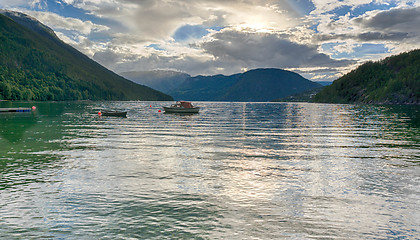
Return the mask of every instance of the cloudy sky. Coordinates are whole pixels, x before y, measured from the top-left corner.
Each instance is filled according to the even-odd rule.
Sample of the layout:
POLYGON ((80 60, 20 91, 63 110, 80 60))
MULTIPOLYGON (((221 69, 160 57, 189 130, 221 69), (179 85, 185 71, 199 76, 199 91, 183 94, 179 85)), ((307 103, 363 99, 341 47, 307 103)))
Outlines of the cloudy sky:
POLYGON ((195 75, 231 74, 257 68, 280 68, 295 71, 314 81, 332 81, 367 60, 377 60, 388 56, 420 47, 420 0, 257 0, 0 0, 0 8, 23 12, 34 17, 54 30, 60 38, 103 65, 116 72, 167 69, 180 71, 195 75))

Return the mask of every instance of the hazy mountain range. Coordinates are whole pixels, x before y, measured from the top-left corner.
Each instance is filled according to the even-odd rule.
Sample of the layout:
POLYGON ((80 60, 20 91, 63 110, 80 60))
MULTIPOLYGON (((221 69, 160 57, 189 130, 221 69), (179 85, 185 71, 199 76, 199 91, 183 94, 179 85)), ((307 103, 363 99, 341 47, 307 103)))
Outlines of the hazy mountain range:
POLYGON ((120 73, 120 75, 137 83, 147 86, 165 93, 167 93, 179 87, 186 79, 192 77, 188 74, 174 71, 164 70, 155 70, 151 71, 133 71, 120 73))
POLYGON ((170 71, 162 71, 130 72, 120 74, 138 83, 143 84, 162 91, 170 95, 179 100, 204 101, 268 101, 315 88, 322 87, 317 83, 308 80, 296 73, 279 69, 256 69, 241 73, 227 76, 223 75, 203 76, 198 76, 192 77, 188 74, 170 71))
POLYGON ((314 88, 320 87, 321 85, 308 80, 296 73, 279 69, 255 69, 243 73, 226 76, 222 75, 210 76, 202 76, 192 77, 186 80, 183 85, 169 93, 176 99, 207 100, 205 101, 269 101, 274 99, 284 97, 296 93, 305 91, 314 88))

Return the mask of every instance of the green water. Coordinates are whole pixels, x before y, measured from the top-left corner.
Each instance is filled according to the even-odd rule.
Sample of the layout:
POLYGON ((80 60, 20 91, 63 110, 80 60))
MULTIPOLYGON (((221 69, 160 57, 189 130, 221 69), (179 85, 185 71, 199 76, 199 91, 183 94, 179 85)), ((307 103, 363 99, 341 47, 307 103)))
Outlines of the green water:
POLYGON ((167 102, 101 102, 37 103, 0 102, 0 107, 38 107, 33 113, 12 113, 0 114, 0 239, 315 239, 418 239, 420 235, 420 134, 419 106, 381 106, 287 103, 195 103, 201 107, 200 113, 195 115, 175 115, 158 112, 167 102), (99 117, 97 111, 108 108, 128 111, 127 118, 99 117))

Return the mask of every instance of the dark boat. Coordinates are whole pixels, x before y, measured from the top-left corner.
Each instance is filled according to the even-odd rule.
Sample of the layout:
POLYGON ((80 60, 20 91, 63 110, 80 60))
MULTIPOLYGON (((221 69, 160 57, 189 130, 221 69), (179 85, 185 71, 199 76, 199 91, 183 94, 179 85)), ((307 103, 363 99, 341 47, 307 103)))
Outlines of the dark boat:
POLYGON ((167 113, 189 113, 187 114, 194 113, 198 113, 200 108, 201 107, 197 107, 193 106, 191 102, 183 101, 178 101, 174 104, 173 104, 169 107, 163 107, 166 114, 167 113))
POLYGON ((122 117, 126 117, 127 113, 127 111, 118 111, 108 110, 104 110, 97 113, 101 116, 109 116, 122 117))
POLYGON ((30 108, 0 108, 0 113, 13 112, 31 112, 32 109, 30 108))

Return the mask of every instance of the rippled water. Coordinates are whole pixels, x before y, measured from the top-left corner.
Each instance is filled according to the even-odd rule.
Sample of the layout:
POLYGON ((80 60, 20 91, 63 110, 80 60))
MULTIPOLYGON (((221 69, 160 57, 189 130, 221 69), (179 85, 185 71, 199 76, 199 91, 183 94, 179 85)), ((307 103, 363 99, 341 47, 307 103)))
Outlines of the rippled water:
POLYGON ((0 114, 0 239, 340 239, 420 239, 420 132, 419 107, 343 105, 295 103, 196 103, 202 107, 199 114, 186 116, 158 113, 165 102, 26 103, 0 102, 2 107, 37 105, 35 114, 0 114), (100 117, 95 113, 102 108, 128 109, 128 118, 100 117))

